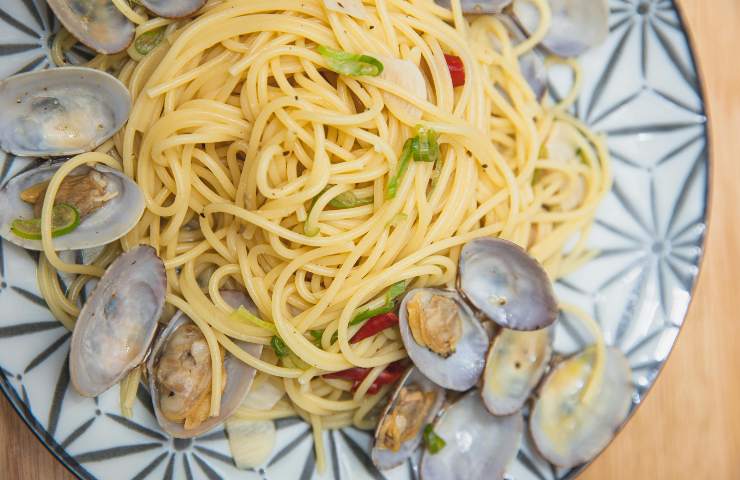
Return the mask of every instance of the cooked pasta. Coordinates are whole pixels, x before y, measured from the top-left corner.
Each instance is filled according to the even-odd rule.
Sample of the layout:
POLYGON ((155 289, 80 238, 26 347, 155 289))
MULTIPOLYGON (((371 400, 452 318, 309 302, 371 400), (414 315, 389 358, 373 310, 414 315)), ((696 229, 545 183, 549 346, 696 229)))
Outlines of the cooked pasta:
MULTIPOLYGON (((65 175, 79 165, 102 163, 135 179, 145 196, 147 209, 138 225, 119 242, 124 251, 142 243, 153 246, 164 261, 168 280, 167 304, 191 317, 204 333, 215 361, 219 346, 265 375, 280 378, 288 400, 271 411, 238 410, 237 417, 266 419, 299 414, 314 426, 319 467, 324 464, 320 429, 351 425, 374 429, 373 412, 389 385, 371 395, 374 382, 389 365, 407 356, 400 338, 393 330, 350 343, 359 326, 351 323, 357 312, 382 306, 386 289, 404 280, 406 286, 453 286, 460 248, 466 241, 483 236, 503 237, 526 248, 554 280, 574 270, 591 256, 585 244, 599 202, 611 186, 609 162, 603 139, 566 113, 581 87, 578 64, 568 61, 576 79, 572 90, 561 103, 538 99, 520 70, 519 58, 537 45, 549 28, 548 2, 537 0, 542 24, 526 42, 512 45, 505 26, 493 16, 465 18, 456 0, 449 11, 428 0, 367 0, 358 4, 365 19, 331 10, 320 0, 210 1, 194 18, 183 21, 150 18, 124 1, 114 2, 137 26, 137 37, 162 28, 162 41, 148 53, 94 58, 92 65, 114 71, 130 90, 135 103, 125 128, 96 152, 82 155, 66 163, 52 179, 42 212, 44 250, 39 271, 41 290, 55 315, 70 329, 78 312, 77 295, 88 279, 100 276, 113 255, 107 251, 89 266, 66 263, 54 252, 50 221, 54 193, 65 175), (376 57, 385 67, 379 76, 337 75, 317 46, 376 57), (437 132, 440 156, 437 162, 410 161, 398 176, 404 143, 421 129, 437 132), (223 288, 246 290, 268 328, 236 316, 220 295, 223 288), (237 346, 236 339, 270 346, 276 336, 291 353, 280 358, 269 349, 258 359, 237 346), (359 384, 321 376, 353 367, 372 369, 359 384), (464 66, 465 84, 454 88, 444 54, 459 57, 464 66), (55 272, 78 274, 81 280, 64 295, 55 272), (391 178, 399 182, 389 194, 391 178), (338 206, 337 197, 352 200, 338 206)), ((60 63, 73 41, 63 32, 53 44, 54 58, 60 63)), ((217 412, 222 389, 212 388, 211 413, 217 412)), ((213 386, 220 385, 220 372, 213 375, 213 386)), ((134 396, 121 394, 130 407, 134 396)))

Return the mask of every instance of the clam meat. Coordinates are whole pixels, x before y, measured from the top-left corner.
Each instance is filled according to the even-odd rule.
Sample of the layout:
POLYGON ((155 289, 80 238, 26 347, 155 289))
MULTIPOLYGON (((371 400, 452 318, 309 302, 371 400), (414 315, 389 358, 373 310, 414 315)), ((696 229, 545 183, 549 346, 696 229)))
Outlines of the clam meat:
POLYGON ((426 425, 432 421, 442 406, 445 396, 444 390, 429 380, 413 366, 404 376, 392 395, 382 415, 375 433, 375 439, 371 454, 374 463, 382 470, 387 470, 402 464, 405 460, 409 458, 421 443, 423 431, 426 425))
MULTIPOLYGON (((222 424, 241 404, 249 391, 256 371, 219 347, 220 353, 219 366, 212 365, 210 351, 204 335, 193 321, 179 311, 158 337, 147 363, 150 391, 154 405, 155 415, 161 427, 174 438, 189 438, 200 435, 222 424), (222 368, 222 380, 220 386, 222 392, 218 416, 210 416, 213 368, 222 368)), ((256 313, 253 303, 244 294, 234 291, 222 291, 223 298, 233 308, 242 305, 256 313)), ((235 343, 254 357, 259 357, 263 346, 244 342, 235 343)))
MULTIPOLYGON (((55 205, 64 204, 74 207, 80 216, 79 224, 70 231, 54 238, 54 249, 59 250, 75 250, 91 248, 111 243, 126 234, 136 225, 143 214, 145 206, 144 196, 137 184, 121 172, 102 165, 93 167, 81 166, 75 169, 62 181, 55 197, 55 205)), ((42 250, 41 236, 21 236, 14 229, 15 222, 40 218, 40 212, 49 182, 62 164, 58 163, 40 167, 21 174, 8 181, 0 190, 0 203, 3 207, 0 211, 0 237, 30 250, 42 250)))
POLYGON ((453 390, 464 391, 475 385, 483 369, 485 356, 489 343, 489 336, 468 306, 456 291, 439 289, 421 288, 408 292, 401 303, 399 316, 401 336, 409 356, 419 370, 431 380, 441 386, 453 390))

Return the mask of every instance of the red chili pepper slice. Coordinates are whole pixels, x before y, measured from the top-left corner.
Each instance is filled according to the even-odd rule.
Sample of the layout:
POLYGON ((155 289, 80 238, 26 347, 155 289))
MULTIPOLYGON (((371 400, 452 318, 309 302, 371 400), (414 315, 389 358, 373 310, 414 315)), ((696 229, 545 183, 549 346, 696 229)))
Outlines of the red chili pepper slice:
POLYGON ((453 87, 461 86, 465 84, 465 72, 464 65, 460 57, 452 55, 444 54, 445 59, 449 70, 452 82, 453 87))
POLYGON ((323 377, 330 379, 337 379, 357 381, 361 382, 366 377, 370 370, 369 368, 354 367, 346 370, 324 374, 323 377))
MULTIPOLYGON (((406 370, 408 363, 403 360, 399 360, 390 364, 376 379, 368 389, 367 394, 372 395, 377 394, 381 387, 385 385, 397 382, 406 370)), ((350 380, 353 382, 351 391, 354 393, 371 370, 368 368, 355 367, 346 370, 324 374, 323 378, 350 380)))
POLYGON ((399 319, 395 313, 390 312, 370 318, 363 325, 355 334, 350 341, 350 343, 355 343, 372 336, 388 328, 398 325, 399 319))

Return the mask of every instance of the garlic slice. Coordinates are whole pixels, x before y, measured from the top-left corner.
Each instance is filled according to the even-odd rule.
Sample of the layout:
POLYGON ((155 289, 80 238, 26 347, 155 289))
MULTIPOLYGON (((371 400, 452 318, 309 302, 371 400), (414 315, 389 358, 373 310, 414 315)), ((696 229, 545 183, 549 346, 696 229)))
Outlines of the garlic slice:
MULTIPOLYGON (((428 99, 427 90, 427 85, 423 74, 417 65, 408 60, 404 60, 387 57, 377 57, 383 64, 384 68, 379 78, 397 85, 411 94, 412 96, 424 101, 428 99)), ((386 105, 392 114, 401 119, 410 119, 415 123, 422 118, 422 112, 419 108, 405 100, 391 93, 383 91, 382 94, 386 105)))
POLYGON ((230 449, 237 468, 242 469, 250 469, 264 465, 270 457, 276 442, 276 429, 273 421, 265 420, 247 420, 231 417, 226 422, 226 429, 228 436, 230 449))

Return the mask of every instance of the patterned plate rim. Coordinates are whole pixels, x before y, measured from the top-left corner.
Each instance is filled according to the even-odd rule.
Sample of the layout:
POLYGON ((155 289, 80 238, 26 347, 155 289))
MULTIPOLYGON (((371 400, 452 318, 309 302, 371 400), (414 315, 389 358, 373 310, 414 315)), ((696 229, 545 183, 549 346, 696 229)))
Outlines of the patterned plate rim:
MULTIPOLYGON (((707 180, 704 193, 703 218, 706 229, 702 236, 701 247, 696 263, 698 270, 691 286, 690 297, 684 318, 687 319, 694 303, 697 286, 702 277, 708 236, 711 228, 713 179, 714 170, 713 151, 710 134, 712 122, 710 113, 707 108, 704 76, 696 51, 693 31, 688 28, 681 2, 677 0, 670 0, 675 10, 679 24, 688 46, 688 53, 695 70, 697 83, 697 92, 706 121, 702 125, 706 151, 707 180)), ((54 439, 32 413, 28 407, 29 402, 20 397, 15 389, 11 385, 5 370, 0 367, 0 389, 16 413, 39 441, 57 461, 63 465, 75 478, 83 480, 97 480, 54 439)), ((642 392, 640 403, 633 408, 628 417, 617 430, 609 445, 605 448, 591 461, 568 472, 567 478, 574 479, 594 463, 609 447, 619 434, 631 421, 633 417, 651 393, 656 382, 670 358, 685 326, 684 321, 663 362, 658 368, 657 373, 649 387, 642 392)))

